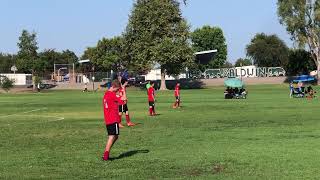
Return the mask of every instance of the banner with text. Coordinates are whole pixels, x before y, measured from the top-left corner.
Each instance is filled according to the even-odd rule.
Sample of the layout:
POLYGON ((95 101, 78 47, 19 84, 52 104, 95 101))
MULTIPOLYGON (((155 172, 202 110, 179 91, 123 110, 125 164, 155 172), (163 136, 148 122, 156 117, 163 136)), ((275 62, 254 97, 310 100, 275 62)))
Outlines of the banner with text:
POLYGON ((263 67, 249 66, 245 66, 243 67, 226 68, 216 69, 208 69, 206 70, 202 73, 198 73, 191 75, 195 78, 203 78, 207 79, 220 78, 231 78, 238 77, 236 78, 253 77, 272 77, 285 76, 286 72, 285 71, 282 67, 263 67))

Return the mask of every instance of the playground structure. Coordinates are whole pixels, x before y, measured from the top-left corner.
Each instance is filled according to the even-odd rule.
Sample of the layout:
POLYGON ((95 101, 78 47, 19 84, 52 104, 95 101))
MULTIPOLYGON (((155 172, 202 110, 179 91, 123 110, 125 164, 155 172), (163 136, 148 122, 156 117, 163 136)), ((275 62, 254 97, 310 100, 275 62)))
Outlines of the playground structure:
POLYGON ((54 70, 52 78, 53 81, 58 82, 67 82, 74 83, 76 82, 75 67, 74 63, 70 64, 54 64, 54 70))
POLYGON ((54 64, 54 70, 51 76, 51 80, 58 84, 65 83, 75 84, 76 83, 87 83, 95 81, 101 81, 101 80, 106 78, 110 78, 111 74, 110 72, 95 72, 94 70, 94 66, 91 66, 88 61, 83 62, 83 60, 78 62, 84 67, 80 69, 76 69, 74 63, 70 64, 54 64))

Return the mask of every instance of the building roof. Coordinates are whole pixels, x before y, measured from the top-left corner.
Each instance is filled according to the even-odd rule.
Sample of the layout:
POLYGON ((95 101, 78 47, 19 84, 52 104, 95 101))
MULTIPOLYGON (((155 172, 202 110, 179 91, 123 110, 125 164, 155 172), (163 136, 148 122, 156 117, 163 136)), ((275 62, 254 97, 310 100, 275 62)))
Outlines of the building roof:
POLYGON ((216 50, 212 50, 202 51, 194 53, 196 60, 197 63, 202 64, 208 64, 209 62, 214 56, 218 51, 219 50, 214 49, 216 50))
POLYGON ((88 59, 84 60, 79 60, 78 63, 87 63, 91 61, 88 59))

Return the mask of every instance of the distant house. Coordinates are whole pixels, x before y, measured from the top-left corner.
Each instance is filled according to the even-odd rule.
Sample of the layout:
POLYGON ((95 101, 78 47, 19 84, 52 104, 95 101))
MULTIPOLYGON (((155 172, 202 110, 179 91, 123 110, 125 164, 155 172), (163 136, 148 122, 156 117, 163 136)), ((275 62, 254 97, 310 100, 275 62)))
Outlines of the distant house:
POLYGON ((0 78, 2 76, 4 76, 12 80, 14 80, 14 85, 32 85, 32 75, 30 74, 0 74, 0 78))
MULTIPOLYGON (((160 64, 156 63, 153 69, 145 75, 143 75, 145 78, 145 80, 152 80, 150 81, 160 80, 161 78, 161 71, 160 64)), ((173 80, 178 79, 185 78, 187 77, 186 73, 183 73, 178 76, 176 77, 166 75, 166 80, 173 80)))

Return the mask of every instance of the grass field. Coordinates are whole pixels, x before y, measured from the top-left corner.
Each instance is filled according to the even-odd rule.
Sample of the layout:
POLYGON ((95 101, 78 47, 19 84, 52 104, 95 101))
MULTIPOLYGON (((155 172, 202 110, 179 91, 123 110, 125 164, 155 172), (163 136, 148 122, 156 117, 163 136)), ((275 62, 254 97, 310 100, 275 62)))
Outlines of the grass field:
POLYGON ((173 91, 157 93, 157 111, 160 115, 156 117, 147 117, 146 91, 128 90, 129 106, 133 122, 142 123, 135 127, 121 129, 120 138, 112 150, 111 155, 115 160, 108 162, 102 162, 101 158, 105 145, 106 135, 102 112, 102 92, 92 93, 84 93, 77 91, 50 91, 37 94, 0 94, 0 179, 108 179, 112 178, 127 179, 161 179, 165 178, 184 179, 319 179, 320 151, 320 120, 319 116, 320 104, 318 99, 309 101, 305 99, 289 99, 287 85, 275 86, 248 86, 249 98, 245 100, 223 100, 223 87, 199 90, 182 90, 182 102, 183 108, 175 110, 170 108, 173 100, 173 91))

